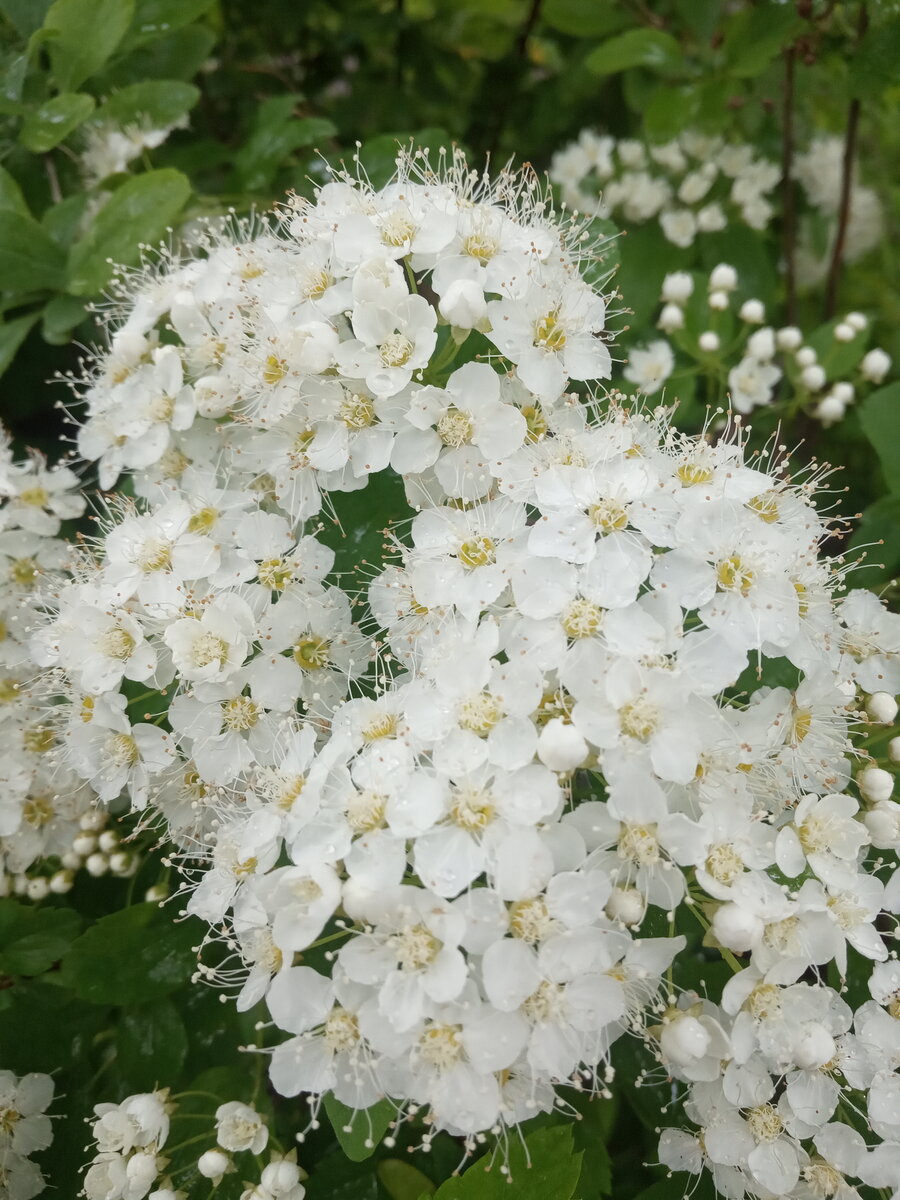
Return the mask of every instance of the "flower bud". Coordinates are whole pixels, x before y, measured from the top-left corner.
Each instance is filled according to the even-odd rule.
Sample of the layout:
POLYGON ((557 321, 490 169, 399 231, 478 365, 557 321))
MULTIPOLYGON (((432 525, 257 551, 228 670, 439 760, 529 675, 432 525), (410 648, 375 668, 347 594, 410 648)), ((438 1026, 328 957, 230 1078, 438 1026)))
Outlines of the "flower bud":
POLYGON ((821 1023, 813 1021, 805 1025, 803 1031, 793 1047, 793 1058, 797 1066, 802 1069, 815 1069, 830 1061, 835 1056, 836 1046, 833 1038, 821 1023))
POLYGON ((627 926, 637 925, 643 918, 646 906, 644 896, 636 888, 628 888, 614 887, 605 907, 605 912, 609 919, 620 922, 627 926))
POLYGON ((854 311, 847 314, 843 320, 857 331, 862 331, 866 329, 868 325, 868 318, 861 312, 854 311))
POLYGON ((744 952, 750 949, 754 942, 761 936, 764 926, 760 918, 746 909, 734 903, 730 902, 721 906, 714 915, 712 925, 714 935, 722 945, 736 952, 744 952))
POLYGON ((801 376, 801 380, 805 387, 812 391, 818 391, 823 387, 826 381, 826 374, 823 368, 817 364, 811 364, 803 369, 801 376))
POLYGON ((665 276, 662 287, 661 296, 662 301, 678 304, 682 304, 687 301, 693 292, 694 284, 692 276, 687 271, 676 271, 665 276))
POLYGON ((99 849, 105 853, 109 853, 117 848, 119 841, 119 835, 113 830, 105 830, 99 834, 98 843, 99 849))
POLYGON ((82 814, 79 820, 79 825, 81 829, 87 832, 97 832, 102 829, 106 821, 106 813, 99 809, 92 809, 82 814))
POLYGON ((669 1060, 679 1066, 687 1066, 701 1059, 710 1047, 711 1037, 699 1020, 688 1015, 680 1015, 664 1026, 660 1038, 660 1047, 664 1056, 669 1060))
POLYGON ((888 800, 893 792, 893 777, 889 772, 877 767, 868 767, 860 771, 856 778, 857 785, 862 796, 865 800, 874 803, 888 800))
POLYGON ((27 883, 26 892, 28 898, 34 901, 39 901, 44 899, 50 892, 50 887, 47 879, 43 877, 35 877, 29 879, 27 883))
POLYGON ((709 286, 710 290, 732 291, 737 287, 738 279, 737 273, 734 267, 727 264, 719 264, 712 271, 709 278, 709 286))
POLYGON ((804 368, 812 365, 817 362, 817 355, 815 350, 809 346, 801 346, 797 351, 795 356, 799 367, 804 368))
POLYGON ((863 819, 872 844, 876 849, 895 850, 900 842, 900 806, 891 800, 875 805, 864 814, 863 819))
POLYGON ((860 371, 865 379, 876 384, 881 382, 890 369, 892 361, 889 355, 879 347, 869 351, 863 358, 860 364, 860 371))
POLYGON ((83 857, 73 850, 63 853, 60 857, 61 865, 68 870, 74 871, 79 870, 83 863, 83 857))
POLYGON ((274 1196, 279 1197, 297 1187, 300 1177, 300 1169, 297 1164, 289 1161, 282 1160, 270 1162, 262 1171, 260 1181, 261 1185, 274 1196))
POLYGON ((769 327, 765 327, 754 332, 748 340, 747 345, 747 353, 758 360, 763 361, 769 361, 774 357, 776 350, 775 340, 773 330, 769 327))
POLYGON ((229 1169, 231 1165, 230 1158, 220 1150, 212 1149, 203 1153, 198 1160, 197 1167, 200 1174, 206 1178, 216 1181, 220 1180, 229 1169))
POLYGON ((868 696, 865 703, 865 710, 872 721, 886 725, 894 722, 898 713, 898 705, 894 697, 888 693, 881 691, 868 696))
POLYGON ((845 381, 839 381, 832 384, 831 393, 844 404, 851 404, 854 398, 855 390, 853 385, 845 381))
POLYGON ((741 307, 739 311, 739 315, 742 320, 748 323, 755 324, 759 324, 763 322, 765 318, 765 309, 762 301, 755 299, 748 299, 741 307))
POLYGON ((893 763, 900 763, 900 736, 891 739, 888 745, 888 758, 893 763))
POLYGON ((729 305, 729 300, 728 293, 722 290, 718 290, 709 293, 708 302, 711 309, 718 311, 723 311, 728 309, 729 305))
POLYGON ((574 725, 568 724, 559 718, 554 718, 545 725, 538 740, 538 757, 551 771, 562 772, 572 770, 583 763, 588 752, 587 744, 574 725))
POLYGON ((160 902, 166 899, 168 895, 168 890, 164 884, 156 884, 147 889, 144 896, 145 901, 150 902, 160 902))
POLYGON ((844 403, 833 394, 829 394, 820 401, 813 411, 813 415, 827 425, 831 424, 843 419, 846 410, 844 403))
POLYGON ((59 870, 51 878, 49 883, 50 891, 55 894, 64 894, 71 890, 74 883, 74 872, 71 870, 59 870))
POLYGON ((706 331, 700 334, 698 341, 699 348, 706 353, 712 353, 718 350, 720 345, 720 340, 718 335, 712 331, 706 331))
POLYGON ((85 858, 96 850, 98 841, 97 837, 90 833, 80 833, 74 838, 72 844, 72 850, 82 858, 85 858))
POLYGON ((449 284, 440 300, 439 310, 442 316, 453 326, 468 330, 473 328, 487 317, 487 307, 483 291, 479 284, 473 280, 459 279, 449 284))
POLYGON ((107 873, 109 869, 109 860, 104 854, 97 852, 88 856, 84 865, 89 874, 94 877, 99 877, 107 873))
POLYGON ((836 340, 844 343, 852 341, 858 332, 853 326, 846 322, 839 322, 835 327, 833 333, 836 340))
POLYGON ((657 326, 665 332, 673 332, 684 327, 685 321, 683 312, 679 306, 673 303, 667 303, 661 311, 657 324, 657 326))
POLYGON ((776 337, 776 341, 779 349, 786 351, 793 351, 800 347, 802 342, 802 333, 796 326, 787 326, 778 330, 776 337))

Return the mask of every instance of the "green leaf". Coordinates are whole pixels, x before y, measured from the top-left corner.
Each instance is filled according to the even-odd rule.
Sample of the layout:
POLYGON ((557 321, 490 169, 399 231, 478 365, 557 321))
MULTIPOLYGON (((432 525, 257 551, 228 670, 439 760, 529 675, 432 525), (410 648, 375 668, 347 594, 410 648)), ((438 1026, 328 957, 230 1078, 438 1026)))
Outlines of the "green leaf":
POLYGON ((330 1093, 325 1096, 324 1106, 338 1140, 345 1155, 355 1162, 363 1161, 373 1154, 381 1138, 397 1115, 396 1106, 388 1100, 381 1100, 366 1110, 354 1110, 341 1103, 330 1093))
POLYGON ((82 220, 88 204, 89 198, 86 192, 79 191, 45 210, 41 218, 41 226, 65 251, 71 246, 77 235, 78 227, 82 220))
POLYGON ((102 68, 118 46, 131 22, 134 9, 134 0, 54 0, 44 21, 43 30, 50 35, 49 50, 53 74, 62 89, 67 91, 75 88, 102 68))
POLYGON ((208 57, 216 41, 215 32, 205 27, 194 24, 161 37, 156 37, 131 48, 104 72, 99 82, 104 92, 116 87, 129 86, 136 79, 142 80, 175 78, 187 81, 194 76, 208 57))
POLYGON ((666 240, 657 222, 637 225, 633 231, 628 229, 617 241, 622 263, 614 281, 621 291, 626 305, 635 314, 627 320, 632 329, 646 328, 654 310, 658 306, 661 286, 665 274, 684 265, 683 252, 666 240))
POLYGON ((849 543, 849 551, 859 552, 866 548, 866 556, 861 567, 853 573, 861 586, 876 587, 895 577, 900 567, 900 495, 887 495, 865 509, 860 522, 849 543))
POLYGON ((678 42, 671 35, 659 30, 643 28, 630 30, 604 42, 586 57, 585 64, 588 70, 597 75, 607 75, 617 73, 639 65, 657 71, 666 72, 679 65, 682 57, 678 42))
POLYGON ((136 0, 134 16, 131 29, 125 42, 129 49, 169 34, 173 31, 192 22, 212 7, 216 0, 136 0))
POLYGON ((68 290, 77 295, 87 295, 99 292, 108 281, 113 271, 112 263, 129 266, 140 260, 140 243, 156 243, 186 203, 192 189, 186 176, 170 168, 149 172, 131 179, 113 193, 112 197, 100 211, 84 237, 73 246, 69 259, 68 290))
POLYGON ((97 121, 107 121, 122 125, 133 124, 145 121, 157 128, 172 125, 197 104, 200 94, 199 89, 193 85, 179 80, 145 80, 120 89, 111 95, 97 111, 96 117, 97 121))
POLYGON ((583 1154, 579 1183, 576 1194, 584 1200, 593 1200, 598 1195, 609 1195, 612 1189, 612 1165, 606 1142, 610 1134, 612 1121, 615 1114, 615 1102, 577 1092, 569 1100, 583 1117, 572 1126, 575 1149, 583 1154))
POLYGON ((582 1153, 574 1152, 572 1125, 563 1124, 536 1130, 526 1138, 524 1149, 519 1139, 509 1139, 508 1174, 500 1172, 501 1156, 489 1151, 458 1177, 449 1179, 438 1188, 434 1200, 507 1200, 512 1195, 517 1200, 569 1200, 574 1195, 581 1171, 582 1153))
POLYGON ((3 291, 28 293, 46 289, 55 290, 63 285, 65 257, 62 251, 37 222, 22 213, 6 209, 0 211, 0 287, 3 291))
POLYGON ((23 38, 29 38, 42 24, 52 0, 0 0, 0 10, 9 20, 23 38))
POLYGON ((11 210, 26 216, 30 216, 28 207, 18 183, 15 179, 4 167, 0 166, 0 210, 11 210))
POLYGON ((202 937, 199 923, 193 918, 175 923, 167 912, 154 903, 149 902, 131 906, 100 919, 77 940, 65 958, 61 973, 63 983, 74 991, 78 997, 96 1004, 129 1005, 145 1004, 170 994, 189 980, 196 966, 196 955, 192 948, 202 937))
POLYGON ((644 110, 644 119, 647 136, 654 141, 666 142, 673 139, 684 129, 690 127, 694 122, 699 108, 701 97, 695 85, 683 85, 679 87, 663 84, 655 92, 644 110))
POLYGON ((235 167, 242 186, 251 191, 262 191, 270 185, 279 167, 284 165, 294 150, 331 136, 336 132, 335 126, 327 119, 314 117, 296 119, 293 115, 302 97, 291 95, 270 98, 259 107, 250 136, 235 156, 235 167))
POLYGON ((409 510, 401 478, 392 471, 384 471, 371 478, 365 489, 348 493, 332 493, 336 513, 340 524, 324 531, 323 540, 336 551, 335 570, 339 573, 356 571, 381 565, 384 557, 385 531, 392 521, 405 519, 409 510))
POLYGON ((37 153, 43 153, 55 147, 90 116, 95 106, 94 98, 86 93, 63 93, 46 102, 26 118, 19 135, 20 144, 37 153))
POLYGON ((541 18, 554 28, 566 34, 577 37, 594 37, 610 33, 627 23, 628 17, 614 5, 603 5, 594 0, 544 0, 540 13, 541 18))
POLYGON ((734 77, 749 78, 758 75, 768 66, 783 48, 787 47, 804 27, 804 21, 798 16, 792 5, 767 2, 763 2, 737 12, 727 23, 723 42, 727 71, 734 77))
POLYGON ((900 82, 900 17, 895 16, 889 20, 873 25, 864 36, 850 64, 848 83, 850 95, 856 97, 868 97, 876 95, 884 89, 900 82))
POLYGON ((122 1014, 117 1024, 116 1041, 117 1061, 129 1089, 135 1092, 147 1091, 176 1079, 182 1067, 188 1048, 187 1032, 178 1012, 170 1000, 162 1000, 150 1005, 144 1005, 130 1009, 122 1014))
POLYGON ((423 1197, 433 1195, 436 1184, 410 1163, 394 1158, 379 1161, 376 1171, 378 1179, 393 1200, 419 1200, 423 1197))
MULTIPOLYGON (((370 1168, 372 1164, 353 1162, 338 1148, 334 1152, 327 1154, 310 1167, 310 1177, 306 1182, 306 1200, 384 1200, 376 1173, 370 1168)), ((240 1093, 230 1093, 229 1098, 240 1093)))
POLYGON ((833 337, 833 330, 843 319, 837 318, 819 327, 805 341, 817 352, 819 365, 826 371, 829 382, 847 378, 855 369, 861 360, 868 346, 872 330, 871 323, 863 331, 857 331, 854 337, 848 342, 840 342, 833 337))
POLYGON ((872 392, 859 410, 860 422, 865 433, 877 453, 888 488, 892 492, 900 493, 900 382, 896 382, 872 392))
POLYGON ((67 343, 70 339, 72 331, 86 316, 86 306, 84 302, 74 297, 63 294, 50 299, 43 312, 42 333, 44 340, 53 345, 61 345, 67 343))
POLYGON ((36 976, 48 970, 63 957, 78 935, 81 925, 80 917, 72 909, 47 907, 37 908, 19 904, 15 900, 2 900, 2 919, 0 923, 0 972, 10 975, 36 976))
POLYGON ((5 372, 13 360, 17 351, 31 329, 40 317, 40 313, 36 312, 5 323, 0 323, 0 376, 5 372))

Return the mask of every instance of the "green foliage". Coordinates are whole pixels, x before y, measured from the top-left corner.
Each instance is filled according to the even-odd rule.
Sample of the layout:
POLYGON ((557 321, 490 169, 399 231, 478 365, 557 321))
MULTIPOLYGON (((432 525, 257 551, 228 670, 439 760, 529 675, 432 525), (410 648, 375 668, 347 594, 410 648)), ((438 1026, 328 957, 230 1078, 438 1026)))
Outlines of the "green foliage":
POLYGON ((388 1100, 382 1100, 368 1109, 353 1111, 330 1094, 325 1098, 325 1108, 335 1134, 346 1156, 354 1162, 362 1161, 370 1157, 396 1115, 396 1107, 388 1100))
POLYGON ((886 484, 891 492, 900 492, 900 383, 894 383, 879 389, 867 398, 860 411, 860 419, 863 429, 879 457, 886 484))
POLYGON ((44 20, 42 32, 48 45, 54 79, 64 91, 73 90, 96 73, 105 65, 126 33, 134 12, 134 0, 54 0, 44 20))
POLYGON ((62 93, 43 104, 25 118, 18 140, 29 150, 40 153, 50 150, 61 142, 90 116, 95 106, 94 97, 85 93, 62 93))
POLYGON ((679 65, 681 58, 680 46, 672 36, 660 30, 644 28, 632 30, 607 40, 588 55, 584 63, 590 71, 597 75, 609 75, 640 66, 663 73, 679 65))
POLYGON ((575 1194, 581 1171, 582 1153, 574 1150, 573 1130, 569 1124, 537 1129, 526 1138, 523 1145, 516 1139, 510 1139, 507 1169, 501 1170, 502 1159, 491 1150, 466 1169, 460 1177, 447 1180, 434 1192, 435 1200, 500 1200, 507 1195, 511 1184, 517 1200, 570 1200, 575 1194))

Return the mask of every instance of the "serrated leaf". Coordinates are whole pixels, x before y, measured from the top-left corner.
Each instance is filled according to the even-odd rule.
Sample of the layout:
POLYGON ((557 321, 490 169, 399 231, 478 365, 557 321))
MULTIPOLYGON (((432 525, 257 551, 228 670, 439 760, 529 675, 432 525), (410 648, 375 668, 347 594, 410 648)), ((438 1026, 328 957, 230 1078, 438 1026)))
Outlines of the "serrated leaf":
POLYGON ((113 268, 108 260, 119 265, 131 266, 140 259, 140 243, 156 243, 186 203, 192 189, 187 177, 172 169, 162 169, 144 174, 131 179, 114 192, 107 204, 102 208, 84 237, 73 246, 69 259, 68 291, 76 295, 89 295, 100 291, 110 278, 113 268))
POLYGON ((202 936, 198 921, 192 918, 175 923, 169 914, 153 902, 134 905, 101 918, 76 941, 65 958, 61 973, 63 983, 74 991, 78 997, 96 1004, 127 1005, 144 1004, 168 995, 188 981, 196 966, 196 955, 192 949, 202 936))
POLYGON ((188 1041, 184 1024, 174 1005, 168 1000, 162 1000, 150 1005, 143 1005, 124 1011, 116 1025, 116 1050, 119 1067, 129 1089, 134 1092, 147 1091, 174 1080, 180 1071, 187 1053, 188 1041))
POLYGON ((44 153, 59 144, 91 115, 95 106, 94 98, 86 93, 63 93, 46 102, 26 118, 19 135, 20 143, 36 153, 44 153))
POLYGON ((134 10, 134 0, 54 0, 45 18, 42 29, 47 35, 50 58, 54 77, 64 91, 73 90, 101 69, 116 49, 130 25, 134 10))
POLYGON ((16 353, 31 329, 40 317, 41 313, 35 312, 8 322, 0 323, 0 376, 6 371, 12 362, 16 353))
POLYGON ((28 207, 18 183, 15 179, 4 167, 0 166, 0 210, 10 210, 26 216, 30 216, 28 207))
POLYGON ((199 100, 200 92, 194 85, 178 80, 145 80, 122 88, 113 93, 96 112, 96 120, 113 122, 119 125, 135 124, 144 121, 157 128, 172 125, 193 108, 199 100))
POLYGON ((62 251, 37 222, 22 213, 10 210, 0 210, 0 287, 3 291, 29 293, 46 289, 55 290, 62 286, 64 277, 65 257, 62 251))
POLYGON ((584 64, 589 71, 600 76, 617 73, 639 65, 656 71, 667 71, 681 63, 681 51, 678 43, 671 35, 659 30, 643 28, 630 30, 604 42, 587 56, 584 64))
POLYGON ((397 1115, 396 1105, 385 1099, 364 1110, 354 1110, 341 1103, 330 1093, 324 1098, 324 1106, 336 1136, 346 1156, 355 1162, 363 1161, 373 1154, 381 1138, 397 1115))
POLYGON ((878 389, 870 395, 859 409, 860 422, 865 433, 877 453, 888 488, 891 492, 900 493, 900 381, 878 389))
POLYGON ((508 1200, 511 1194, 518 1200, 571 1200, 580 1176, 582 1161, 582 1152, 574 1152, 572 1125, 562 1124, 536 1130, 526 1138, 524 1148, 518 1139, 509 1139, 508 1173, 500 1173, 501 1157, 490 1152, 475 1162, 460 1176, 444 1182, 434 1194, 436 1200, 508 1200))

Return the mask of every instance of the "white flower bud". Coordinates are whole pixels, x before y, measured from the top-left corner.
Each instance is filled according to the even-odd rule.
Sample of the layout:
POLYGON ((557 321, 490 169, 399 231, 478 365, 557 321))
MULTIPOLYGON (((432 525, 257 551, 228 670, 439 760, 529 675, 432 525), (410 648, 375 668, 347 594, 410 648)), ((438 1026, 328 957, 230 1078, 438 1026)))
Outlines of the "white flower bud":
POLYGON ((561 718, 554 718, 545 725, 538 740, 538 757, 550 770, 560 772, 572 770, 583 763, 588 752, 587 744, 573 724, 564 722, 561 718))
POLYGON ((857 331, 862 331, 866 329, 868 325, 868 318, 862 313, 854 311, 847 314, 843 320, 857 331))
POLYGON ((817 1068, 830 1061, 835 1056, 836 1048, 834 1039, 821 1023, 813 1021, 806 1024, 799 1038, 793 1046, 793 1058, 797 1066, 802 1069, 812 1069, 817 1068))
POLYGON ((119 843, 119 835, 113 830, 105 830, 99 834, 98 842, 100 850, 106 853, 110 853, 111 851, 115 850, 119 843))
POLYGON ((270 1162, 262 1171, 260 1181, 261 1185, 274 1196, 281 1196, 293 1189, 298 1188, 300 1176, 300 1169, 297 1164, 289 1161, 282 1160, 270 1162))
POLYGON ((160 902, 166 899, 168 895, 168 890, 164 884, 156 884, 147 889, 144 895, 145 902, 160 902))
POLYGON ((802 368, 810 366, 817 362, 817 353, 811 346, 801 346, 797 351, 795 356, 797 364, 802 368))
POLYGON ((844 418, 845 412, 845 405, 832 393, 822 399, 813 411, 813 415, 827 426, 844 418))
POLYGON ((877 767, 868 767, 860 771, 856 778, 857 785, 863 798, 870 802, 875 803, 888 800, 893 792, 893 777, 889 772, 877 767))
POLYGON ((851 404, 854 398, 855 390, 853 385, 845 381, 839 381, 832 384, 831 394, 845 404, 851 404))
POLYGON ((15 895, 26 895, 28 887, 29 881, 27 876, 23 874, 19 874, 14 877, 13 884, 13 891, 15 895))
POLYGON ((888 693, 883 691, 874 693, 868 696, 865 702, 865 710, 872 721, 886 725, 894 722, 898 713, 898 705, 894 697, 888 693))
POLYGON ((687 1066, 698 1061, 707 1053, 711 1039, 709 1033, 697 1019, 688 1015, 676 1017, 663 1027, 660 1037, 660 1048, 665 1058, 680 1066, 687 1066))
POLYGON ((890 369, 892 361, 889 355, 883 350, 878 347, 869 351, 863 358, 860 364, 860 371, 865 379, 876 384, 881 382, 890 369))
POLYGON ((35 877, 28 880, 26 891, 28 898, 34 901, 39 901, 44 899, 50 892, 50 886, 46 878, 42 877, 35 877))
POLYGON ((605 911, 610 920, 617 921, 627 926, 637 925, 643 918, 646 906, 644 896, 636 888, 628 888, 614 887, 605 907, 605 911))
POLYGON ((678 305, 673 303, 668 303, 662 308, 657 324, 658 327, 665 332, 673 332, 684 327, 685 322, 684 313, 678 305))
POLYGON ((74 873, 70 870, 62 870, 56 872, 51 878, 49 883, 50 891, 55 894, 64 894, 71 890, 74 883, 74 873))
POLYGON ((755 299, 749 299, 744 302, 739 311, 739 315, 742 320, 748 323, 755 324, 759 324, 763 322, 765 318, 765 309, 762 301, 755 299))
POLYGON ((440 300, 439 309, 442 316, 453 326, 467 330, 472 329, 487 317, 487 306, 482 288, 474 280, 460 279, 450 283, 440 300))
POLYGON ((764 327, 754 332, 748 340, 746 351, 748 355, 762 362, 768 362, 774 357, 776 349, 774 333, 771 327, 764 327))
POLYGON ((856 335, 857 331, 853 326, 846 322, 840 322, 834 327, 833 334, 837 341, 846 343, 852 341, 856 335))
POLYGON ((737 273, 734 267, 724 263, 716 266, 711 273, 709 279, 709 288, 714 291, 717 290, 732 291, 737 287, 738 279, 737 273))
POLYGON ((228 1155, 217 1149, 212 1149, 203 1153, 198 1160, 197 1169, 202 1176, 215 1181, 221 1179, 228 1170, 231 1165, 228 1155))
POLYGON ((106 818, 106 813, 99 809, 93 809, 83 813, 79 819, 79 825, 82 830, 89 832, 97 832, 105 826, 106 818))
POLYGON ((694 284, 692 276, 687 271, 676 271, 665 276, 662 287, 661 296, 662 301, 678 304, 682 304, 687 301, 693 292, 694 284))
POLYGON ((753 913, 735 903, 730 902, 721 906, 714 915, 712 925, 714 935, 722 945, 736 952, 747 952, 761 935, 764 927, 763 921, 753 913))
POLYGON ((83 864, 83 857, 73 850, 63 853, 60 857, 61 865, 65 868, 72 871, 77 871, 83 864))
POLYGON ((84 865, 89 874, 94 877, 99 877, 107 873, 109 869, 109 860, 104 854, 97 852, 88 856, 84 865))
POLYGON ((826 381, 826 374, 823 368, 817 364, 813 364, 804 368, 801 374, 801 379, 805 387, 812 391, 818 391, 823 387, 826 381))
POLYGON ((711 353, 717 351, 720 345, 720 340, 718 335, 712 331, 705 331, 698 337, 698 345, 702 352, 711 353))
POLYGON ((900 737, 893 737, 888 744, 888 754, 889 760, 893 763, 900 763, 900 737))
POLYGON ((872 845, 877 849, 893 850, 900 844, 900 806, 891 800, 876 805, 864 814, 863 819, 872 845))
POLYGON ((88 833, 83 833, 78 835, 73 839, 72 846, 72 850, 82 858, 85 858, 96 850, 98 841, 95 835, 88 833))
POLYGON ((728 309, 729 305, 729 300, 728 293, 722 290, 709 292, 708 302, 711 309, 718 311, 723 311, 728 309))
POLYGON ((787 326, 778 330, 776 337, 776 341, 779 349, 786 351, 792 351, 797 349, 802 344, 802 333, 797 327, 791 326, 787 326))
POLYGON ((118 851, 110 855, 109 860, 109 867, 111 872, 115 875, 120 876, 124 876, 130 873, 136 864, 136 858, 130 853, 126 851, 118 851))

